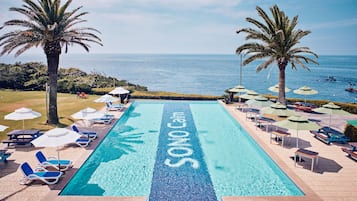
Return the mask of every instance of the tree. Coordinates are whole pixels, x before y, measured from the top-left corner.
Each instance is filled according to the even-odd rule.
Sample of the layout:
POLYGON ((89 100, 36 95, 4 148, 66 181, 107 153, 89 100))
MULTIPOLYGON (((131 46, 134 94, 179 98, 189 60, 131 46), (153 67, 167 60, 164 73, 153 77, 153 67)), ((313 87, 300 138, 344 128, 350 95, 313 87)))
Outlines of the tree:
POLYGON ((298 30, 295 29, 298 21, 298 16, 296 16, 291 20, 287 17, 283 11, 280 11, 277 5, 270 8, 272 19, 258 6, 256 8, 260 17, 264 20, 263 23, 251 18, 247 17, 246 21, 254 25, 258 29, 248 28, 243 28, 237 31, 237 34, 242 33, 247 33, 246 40, 254 40, 242 45, 236 49, 236 53, 239 54, 243 53, 248 55, 248 58, 244 60, 243 65, 246 65, 255 60, 266 58, 268 59, 262 63, 257 67, 256 71, 259 72, 263 69, 267 68, 276 61, 279 71, 279 88, 278 101, 285 104, 286 103, 285 94, 285 70, 288 63, 291 63, 292 69, 297 70, 297 65, 299 65, 305 69, 310 70, 305 64, 310 63, 319 64, 307 55, 312 55, 318 58, 318 55, 313 52, 307 47, 295 47, 303 37, 311 33, 310 31, 298 30))
POLYGON ((72 1, 68 0, 62 6, 60 0, 38 0, 36 4, 33 0, 23 0, 24 3, 21 8, 12 7, 8 10, 17 12, 25 16, 27 20, 19 19, 15 19, 6 21, 1 29, 5 27, 14 26, 21 27, 22 29, 11 31, 5 34, 0 37, 0 46, 2 49, 0 56, 6 53, 10 54, 13 50, 17 49, 15 56, 19 55, 31 48, 41 46, 43 49, 47 59, 47 64, 49 79, 49 86, 50 88, 49 97, 48 124, 59 124, 57 109, 57 80, 60 55, 63 47, 68 52, 68 46, 76 44, 81 46, 88 52, 90 47, 87 42, 95 43, 102 46, 100 38, 94 33, 100 33, 98 30, 87 27, 76 27, 77 25, 87 21, 80 18, 89 13, 78 11, 83 7, 77 7, 71 11, 67 11, 72 1))

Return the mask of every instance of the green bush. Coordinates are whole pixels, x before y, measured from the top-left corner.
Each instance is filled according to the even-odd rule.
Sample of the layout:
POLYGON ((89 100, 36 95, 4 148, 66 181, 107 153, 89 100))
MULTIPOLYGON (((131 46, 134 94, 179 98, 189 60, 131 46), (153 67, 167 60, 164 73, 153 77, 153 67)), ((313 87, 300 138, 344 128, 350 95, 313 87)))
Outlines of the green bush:
POLYGON ((349 124, 347 124, 346 128, 345 126, 345 130, 344 132, 345 136, 349 137, 352 142, 357 142, 357 129, 356 127, 349 124))

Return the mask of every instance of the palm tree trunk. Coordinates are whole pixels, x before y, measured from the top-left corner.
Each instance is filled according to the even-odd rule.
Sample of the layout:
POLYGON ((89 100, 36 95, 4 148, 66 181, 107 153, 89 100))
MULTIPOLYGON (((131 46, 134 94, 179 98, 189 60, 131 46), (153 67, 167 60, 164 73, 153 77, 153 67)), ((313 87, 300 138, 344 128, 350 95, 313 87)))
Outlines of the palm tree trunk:
POLYGON ((281 64, 277 66, 279 67, 279 85, 278 102, 279 102, 283 104, 286 104, 285 87, 285 70, 286 64, 284 65, 285 64, 281 64))
POLYGON ((57 110, 57 79, 58 75, 59 57, 60 53, 56 54, 46 54, 47 58, 48 71, 49 75, 49 89, 50 87, 49 94, 49 106, 48 113, 49 111, 47 123, 50 124, 58 124, 59 122, 57 110))

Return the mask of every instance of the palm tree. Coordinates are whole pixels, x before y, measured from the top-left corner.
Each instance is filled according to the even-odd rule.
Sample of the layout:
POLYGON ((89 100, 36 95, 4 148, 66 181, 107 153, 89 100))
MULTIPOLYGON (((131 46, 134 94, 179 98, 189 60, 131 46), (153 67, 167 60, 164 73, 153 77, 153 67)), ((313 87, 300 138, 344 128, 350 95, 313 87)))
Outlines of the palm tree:
POLYGON ((62 6, 60 0, 38 0, 36 4, 33 0, 23 0, 24 3, 21 8, 12 7, 8 10, 17 12, 25 16, 27 20, 21 19, 14 19, 5 22, 2 28, 12 26, 17 26, 23 29, 11 31, 1 36, 0 37, 0 47, 4 48, 0 51, 0 56, 6 53, 10 54, 13 51, 18 48, 15 55, 16 57, 31 48, 41 46, 43 49, 47 59, 47 64, 49 79, 49 106, 47 123, 52 124, 59 124, 57 109, 57 79, 60 55, 63 47, 68 52, 68 46, 76 44, 81 46, 88 52, 90 47, 86 42, 92 42, 101 45, 101 39, 94 34, 100 32, 95 29, 87 27, 75 27, 79 24, 87 21, 80 18, 89 12, 78 12, 82 7, 76 8, 70 11, 66 11, 73 0, 68 0, 62 6))
POLYGON ((237 35, 242 32, 247 33, 246 40, 252 39, 253 41, 242 45, 236 49, 236 53, 239 54, 243 53, 248 55, 248 58, 244 60, 243 65, 246 65, 255 60, 266 58, 268 59, 259 65, 256 70, 258 72, 269 67, 272 63, 276 62, 279 69, 279 88, 278 101, 285 104, 286 101, 285 96, 285 70, 288 63, 291 63, 292 69, 297 70, 296 66, 299 65, 305 69, 310 70, 305 64, 311 62, 315 64, 319 64, 317 62, 307 56, 307 54, 311 54, 317 58, 319 57, 307 47, 296 47, 300 39, 312 32, 298 29, 299 30, 295 30, 298 20, 298 16, 296 16, 290 21, 283 11, 280 11, 277 5, 270 8, 272 15, 272 20, 258 5, 256 8, 260 17, 265 21, 262 23, 257 20, 247 17, 246 21, 256 26, 258 29, 248 28, 243 28, 237 31, 237 35))

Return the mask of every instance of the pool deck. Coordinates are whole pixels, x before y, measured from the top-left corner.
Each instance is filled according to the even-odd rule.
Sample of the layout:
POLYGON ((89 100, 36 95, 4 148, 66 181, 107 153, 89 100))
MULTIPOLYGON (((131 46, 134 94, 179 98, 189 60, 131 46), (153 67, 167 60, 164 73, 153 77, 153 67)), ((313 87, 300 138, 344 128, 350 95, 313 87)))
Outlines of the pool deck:
MULTIPOLYGON (((222 104, 227 110, 250 134, 302 190, 306 196, 252 197, 225 197, 221 200, 227 201, 244 200, 258 201, 265 200, 302 200, 325 200, 330 201, 334 200, 348 201, 357 200, 357 162, 345 156, 344 152, 341 151, 341 147, 347 147, 347 145, 335 144, 327 145, 316 139, 307 131, 299 131, 299 147, 308 149, 319 153, 318 165, 314 166, 314 172, 310 171, 312 161, 306 158, 304 162, 295 164, 291 158, 297 149, 295 146, 296 138, 296 131, 290 130, 291 137, 284 141, 284 147, 274 141, 271 143, 269 134, 256 127, 254 122, 246 119, 246 114, 237 110, 237 106, 233 104, 228 105, 222 104)), ((136 201, 147 200, 147 197, 101 197, 93 196, 89 197, 75 196, 57 196, 60 191, 84 162, 116 122, 109 125, 99 124, 92 125, 88 130, 93 130, 98 132, 99 136, 89 147, 83 148, 76 146, 66 146, 60 152, 61 159, 71 159, 74 163, 73 168, 67 171, 57 185, 45 185, 40 182, 34 182, 29 185, 20 185, 19 181, 22 177, 22 173, 18 166, 26 161, 34 168, 37 164, 35 157, 35 151, 42 150, 46 156, 57 156, 56 148, 49 148, 19 147, 7 149, 12 153, 7 164, 0 162, 0 200, 20 200, 24 201, 31 200, 54 200, 58 201, 67 200, 95 200, 136 201)), ((357 119, 357 115, 351 116, 333 116, 332 126, 342 131, 347 119, 357 119)), ((326 123, 329 119, 329 115, 320 115, 298 112, 300 114, 309 118, 318 119, 323 120, 319 123, 326 123)), ((109 112, 119 118, 123 112, 109 112)), ((4 148, 2 144, 0 148, 4 148)))

